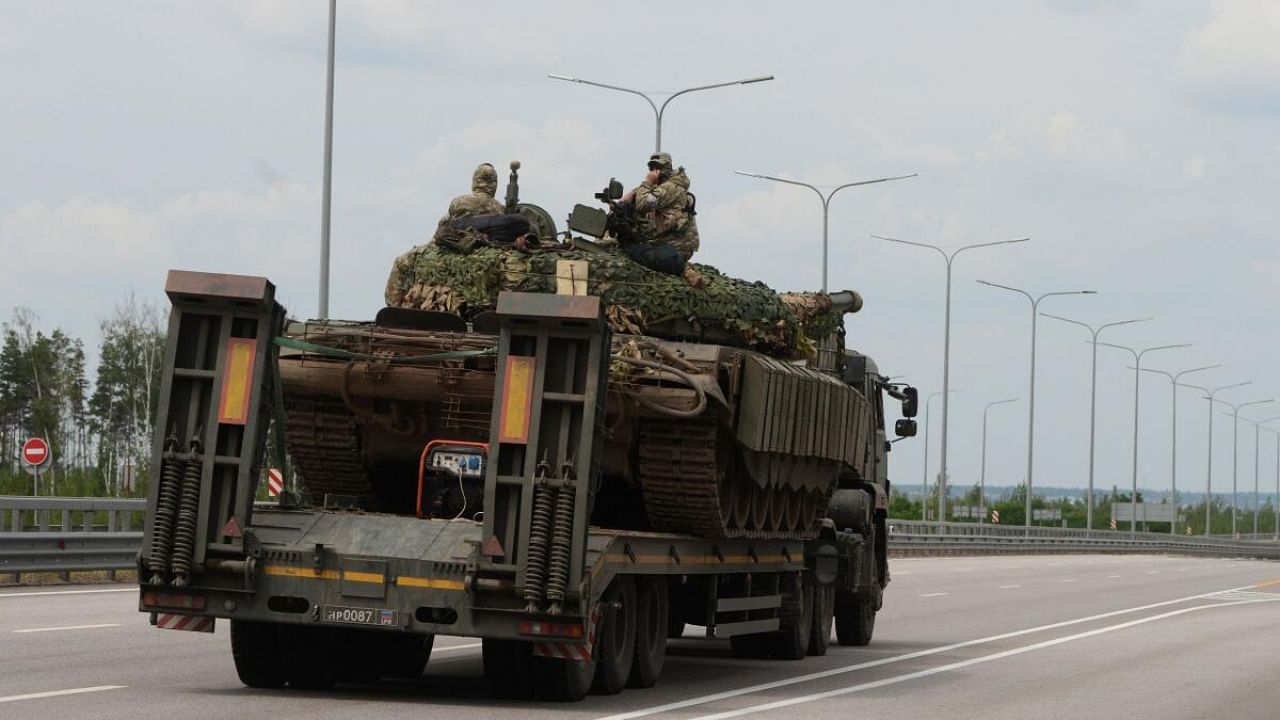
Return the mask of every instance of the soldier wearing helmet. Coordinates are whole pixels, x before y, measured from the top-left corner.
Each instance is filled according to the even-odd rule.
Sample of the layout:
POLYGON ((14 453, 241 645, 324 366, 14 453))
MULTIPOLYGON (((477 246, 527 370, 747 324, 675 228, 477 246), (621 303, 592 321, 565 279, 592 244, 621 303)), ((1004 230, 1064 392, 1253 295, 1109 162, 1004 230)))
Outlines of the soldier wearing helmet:
MULTIPOLYGON (((623 202, 634 203, 637 212, 649 219, 652 224, 652 234, 646 241, 656 245, 671 245, 686 263, 698 249, 700 244, 696 221, 696 204, 694 196, 689 192, 690 180, 683 167, 674 168, 670 153, 658 152, 651 155, 648 162, 649 170, 640 186, 624 195, 623 202)), ((689 268, 686 272, 686 280, 699 287, 703 280, 689 268)))

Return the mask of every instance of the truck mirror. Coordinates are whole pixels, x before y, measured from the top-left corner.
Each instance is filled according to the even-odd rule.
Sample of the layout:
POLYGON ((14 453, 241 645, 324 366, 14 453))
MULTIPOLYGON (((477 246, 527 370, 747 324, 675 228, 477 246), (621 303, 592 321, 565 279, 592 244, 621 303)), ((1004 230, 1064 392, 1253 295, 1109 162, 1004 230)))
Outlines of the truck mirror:
POLYGON ((908 386, 903 388, 902 415, 907 418, 914 418, 918 413, 918 389, 908 386))
POLYGON ((907 418, 903 418, 896 421, 895 428, 896 434, 900 437, 914 437, 917 433, 917 424, 915 420, 907 418))

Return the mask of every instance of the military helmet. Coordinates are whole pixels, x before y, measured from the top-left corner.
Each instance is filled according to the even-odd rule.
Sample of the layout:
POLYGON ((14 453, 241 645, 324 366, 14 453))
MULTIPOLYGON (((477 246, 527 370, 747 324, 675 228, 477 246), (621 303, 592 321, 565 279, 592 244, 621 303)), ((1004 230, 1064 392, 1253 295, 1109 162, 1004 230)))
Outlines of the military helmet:
POLYGON ((673 163, 670 154, 663 152, 658 152, 651 155, 647 164, 652 168, 656 164, 659 170, 670 173, 673 169, 673 163))

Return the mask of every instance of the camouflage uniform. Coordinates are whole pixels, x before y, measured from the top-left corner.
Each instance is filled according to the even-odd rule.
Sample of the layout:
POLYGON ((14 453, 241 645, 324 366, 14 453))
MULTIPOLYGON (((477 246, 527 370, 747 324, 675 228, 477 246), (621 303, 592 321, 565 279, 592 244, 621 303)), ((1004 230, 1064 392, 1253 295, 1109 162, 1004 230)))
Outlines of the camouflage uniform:
POLYGON ((673 246, 684 260, 688 261, 699 248, 699 236, 692 208, 693 199, 688 192, 690 181, 682 166, 673 171, 671 156, 666 153, 655 153, 650 159, 651 164, 657 163, 665 179, 656 185, 646 181, 634 190, 634 199, 636 210, 653 222, 653 234, 648 241, 655 244, 673 246))
POLYGON ((445 228, 453 221, 463 218, 481 215, 505 213, 505 206, 495 198, 499 178, 492 164, 484 163, 475 168, 472 179, 472 192, 456 197, 450 202, 446 216, 440 220, 437 232, 445 228))

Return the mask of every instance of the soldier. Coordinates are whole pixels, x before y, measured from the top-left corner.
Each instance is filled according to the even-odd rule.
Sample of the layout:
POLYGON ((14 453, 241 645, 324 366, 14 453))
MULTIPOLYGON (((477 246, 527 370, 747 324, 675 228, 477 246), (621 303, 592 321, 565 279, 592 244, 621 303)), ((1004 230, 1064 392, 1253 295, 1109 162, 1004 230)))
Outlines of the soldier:
MULTIPOLYGON (((688 192, 690 181, 683 167, 674 170, 671 155, 659 151, 650 156, 648 164, 649 171, 641 185, 623 196, 622 202, 633 203, 637 211, 652 222, 652 234, 646 240, 654 245, 671 245, 684 261, 688 262, 699 247, 699 236, 696 224, 694 197, 688 192)), ((684 274, 686 280, 695 287, 701 287, 706 281, 691 268, 686 267, 684 274)))
POLYGON ((472 192, 454 198, 449 204, 447 216, 440 221, 442 225, 461 218, 489 214, 503 214, 505 206, 495 198, 498 182, 498 177, 494 166, 488 163, 483 163, 475 169, 472 178, 472 192))

